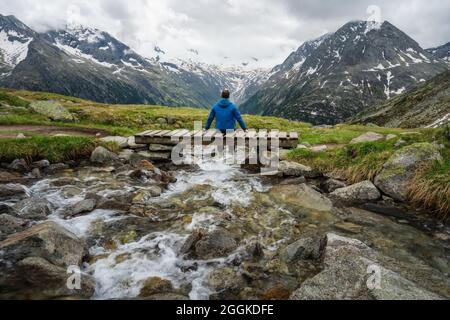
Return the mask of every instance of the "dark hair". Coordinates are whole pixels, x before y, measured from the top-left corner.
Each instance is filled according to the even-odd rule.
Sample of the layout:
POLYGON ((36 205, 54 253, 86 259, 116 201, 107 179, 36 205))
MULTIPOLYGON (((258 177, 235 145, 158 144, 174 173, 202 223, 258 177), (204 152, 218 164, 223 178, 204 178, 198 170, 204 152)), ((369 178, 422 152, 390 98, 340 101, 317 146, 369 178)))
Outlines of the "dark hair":
POLYGON ((230 91, 227 89, 226 89, 222 91, 222 98, 227 99, 231 98, 230 97, 230 91))

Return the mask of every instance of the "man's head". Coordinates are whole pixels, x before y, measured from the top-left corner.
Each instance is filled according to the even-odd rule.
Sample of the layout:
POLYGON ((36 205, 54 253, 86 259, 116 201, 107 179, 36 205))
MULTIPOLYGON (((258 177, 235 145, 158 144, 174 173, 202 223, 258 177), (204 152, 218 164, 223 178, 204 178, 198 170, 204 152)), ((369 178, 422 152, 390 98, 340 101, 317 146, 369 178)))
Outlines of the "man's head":
POLYGON ((228 89, 224 89, 222 92, 221 97, 224 99, 229 99, 230 97, 230 91, 228 89))

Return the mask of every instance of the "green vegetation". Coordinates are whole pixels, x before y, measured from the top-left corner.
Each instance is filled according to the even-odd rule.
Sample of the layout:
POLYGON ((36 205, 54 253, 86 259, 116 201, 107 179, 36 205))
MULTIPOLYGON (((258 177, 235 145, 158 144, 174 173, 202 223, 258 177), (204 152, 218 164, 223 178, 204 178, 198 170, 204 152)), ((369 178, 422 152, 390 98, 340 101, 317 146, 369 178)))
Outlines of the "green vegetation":
POLYGON ((47 159, 52 163, 56 163, 71 160, 77 160, 89 157, 92 152, 98 145, 102 145, 113 151, 115 150, 115 145, 108 143, 101 143, 91 138, 87 137, 40 137, 39 136, 23 139, 13 139, 7 138, 0 139, 0 162, 10 162, 16 159, 23 158, 30 162, 43 159, 47 159))

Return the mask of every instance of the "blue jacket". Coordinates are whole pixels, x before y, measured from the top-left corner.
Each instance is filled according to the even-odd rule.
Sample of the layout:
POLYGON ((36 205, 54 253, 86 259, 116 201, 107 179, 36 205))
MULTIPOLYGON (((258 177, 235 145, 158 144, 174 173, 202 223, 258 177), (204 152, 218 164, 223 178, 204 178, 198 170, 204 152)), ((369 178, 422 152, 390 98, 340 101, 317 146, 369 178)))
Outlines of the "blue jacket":
POLYGON ((236 121, 238 121, 240 125, 243 130, 247 130, 247 127, 237 107, 227 99, 222 99, 214 106, 211 112, 206 125, 206 130, 210 129, 215 118, 216 120, 216 129, 223 131, 228 130, 236 130, 236 121))

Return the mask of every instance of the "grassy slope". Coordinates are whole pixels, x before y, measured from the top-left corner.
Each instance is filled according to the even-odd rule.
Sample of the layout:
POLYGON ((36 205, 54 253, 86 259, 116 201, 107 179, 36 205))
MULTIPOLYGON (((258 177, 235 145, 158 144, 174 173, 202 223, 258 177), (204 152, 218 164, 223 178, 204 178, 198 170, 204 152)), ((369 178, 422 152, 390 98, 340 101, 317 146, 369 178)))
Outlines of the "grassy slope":
MULTIPOLYGON (((126 105, 108 105, 47 93, 7 90, 0 89, 0 102, 14 107, 0 106, 0 125, 13 124, 41 124, 66 126, 68 123, 55 123, 40 115, 30 112, 27 106, 32 100, 57 100, 78 117, 79 122, 69 125, 109 130, 111 134, 128 136, 148 129, 160 129, 193 128, 195 121, 206 121, 208 111, 190 108, 170 108, 158 106, 126 105), (171 125, 159 123, 160 118, 172 118, 171 125)), ((327 171, 334 171, 344 174, 350 182, 357 182, 368 179, 373 180, 388 158, 396 151, 395 144, 396 140, 352 145, 348 144, 352 139, 369 131, 385 134, 402 134, 412 130, 346 125, 341 125, 327 129, 317 129, 308 124, 270 117, 244 116, 250 128, 278 129, 284 131, 298 131, 301 135, 301 142, 307 142, 313 145, 327 144, 330 148, 327 152, 313 153, 307 150, 297 149, 289 154, 290 159, 327 171)), ((443 163, 438 163, 417 173, 416 180, 411 189, 411 199, 445 216, 450 212, 450 143, 441 129, 415 129, 412 131, 421 133, 401 136, 407 145, 419 142, 438 142, 446 146, 442 153, 445 159, 443 163)), ((33 137, 25 140, 7 139, 0 139, 0 161, 8 161, 20 157, 31 159, 42 158, 58 161, 75 158, 88 154, 98 142, 91 138, 51 138, 33 137)))

